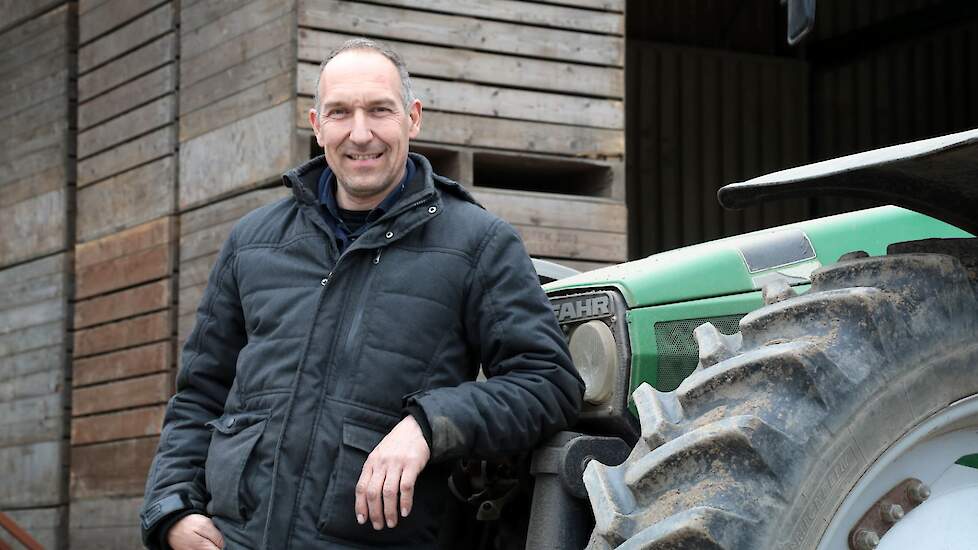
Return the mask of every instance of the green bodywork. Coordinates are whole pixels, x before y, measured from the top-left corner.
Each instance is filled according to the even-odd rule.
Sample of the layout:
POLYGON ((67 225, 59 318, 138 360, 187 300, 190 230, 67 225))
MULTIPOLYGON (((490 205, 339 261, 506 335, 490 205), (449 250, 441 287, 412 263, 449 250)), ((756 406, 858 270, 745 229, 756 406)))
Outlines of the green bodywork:
POLYGON ((577 275, 547 284, 544 288, 550 293, 601 288, 619 290, 628 305, 627 319, 631 351, 628 395, 644 381, 665 392, 674 389, 695 363, 696 349, 691 337, 692 329, 706 321, 713 322, 721 332, 733 333, 740 317, 763 305, 759 288, 767 278, 783 278, 799 292, 807 291, 810 273, 822 265, 831 263, 847 252, 861 250, 873 255, 885 255, 888 244, 928 238, 958 238, 972 235, 955 227, 915 212, 891 206, 887 206, 808 221, 669 251, 638 260, 577 275), (808 238, 816 257, 764 270, 750 272, 741 250, 745 244, 786 230, 801 230, 808 238))

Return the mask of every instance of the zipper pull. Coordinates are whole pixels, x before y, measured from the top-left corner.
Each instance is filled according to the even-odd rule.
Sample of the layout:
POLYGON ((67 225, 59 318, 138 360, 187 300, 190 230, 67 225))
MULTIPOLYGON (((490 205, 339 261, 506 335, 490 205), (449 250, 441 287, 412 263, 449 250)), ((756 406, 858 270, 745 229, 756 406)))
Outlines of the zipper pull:
POLYGON ((381 256, 382 250, 382 248, 378 248, 376 252, 376 254, 374 258, 373 263, 375 265, 379 264, 381 256))
POLYGON ((321 280, 321 286, 325 287, 329 281, 330 278, 332 274, 332 272, 329 272, 326 277, 321 280))

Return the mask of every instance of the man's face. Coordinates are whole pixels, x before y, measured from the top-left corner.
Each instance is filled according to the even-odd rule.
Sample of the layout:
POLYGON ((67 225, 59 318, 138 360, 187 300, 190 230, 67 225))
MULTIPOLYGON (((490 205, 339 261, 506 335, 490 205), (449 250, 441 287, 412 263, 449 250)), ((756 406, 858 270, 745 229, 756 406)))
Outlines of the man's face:
POLYGON ((311 110, 310 117, 319 145, 323 147, 326 159, 338 182, 337 197, 341 207, 355 209, 372 208, 384 198, 389 190, 403 178, 409 140, 419 135, 421 119, 421 103, 415 99, 407 113, 402 102, 400 79, 395 65, 381 54, 370 50, 350 50, 337 55, 324 67, 320 80, 319 92, 321 100, 318 114, 311 110))

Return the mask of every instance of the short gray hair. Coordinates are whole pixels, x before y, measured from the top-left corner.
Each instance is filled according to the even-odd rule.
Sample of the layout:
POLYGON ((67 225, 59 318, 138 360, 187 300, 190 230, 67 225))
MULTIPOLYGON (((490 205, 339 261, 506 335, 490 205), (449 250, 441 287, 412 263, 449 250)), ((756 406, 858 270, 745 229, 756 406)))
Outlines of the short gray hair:
POLYGON ((401 86, 401 96, 405 111, 409 111, 411 105, 415 99, 414 93, 407 67, 400 55, 389 47, 377 41, 366 38, 354 38, 347 41, 333 50, 325 57, 320 65, 316 81, 314 108, 318 115, 320 104, 319 88, 323 71, 327 63, 343 52, 354 50, 368 50, 377 52, 392 62, 398 72, 401 86))

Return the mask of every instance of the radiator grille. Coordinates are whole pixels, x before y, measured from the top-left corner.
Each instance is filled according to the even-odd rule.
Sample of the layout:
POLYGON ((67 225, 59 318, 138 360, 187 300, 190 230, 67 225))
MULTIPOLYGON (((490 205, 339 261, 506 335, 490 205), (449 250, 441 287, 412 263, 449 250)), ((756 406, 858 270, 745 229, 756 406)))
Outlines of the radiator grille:
POLYGON ((655 336, 659 356, 657 389, 661 391, 672 391, 695 369, 698 362, 698 346, 693 336, 693 330, 705 322, 712 322, 721 333, 729 335, 736 333, 739 329, 738 324, 744 314, 726 316, 659 322, 654 325, 655 336))

